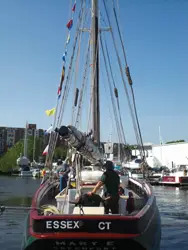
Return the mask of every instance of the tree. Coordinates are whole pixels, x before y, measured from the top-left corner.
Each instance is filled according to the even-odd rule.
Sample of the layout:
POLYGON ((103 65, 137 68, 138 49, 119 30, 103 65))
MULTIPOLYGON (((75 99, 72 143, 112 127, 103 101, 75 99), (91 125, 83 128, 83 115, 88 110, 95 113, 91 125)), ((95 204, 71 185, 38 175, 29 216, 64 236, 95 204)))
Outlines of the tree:
MULTIPOLYGON (((17 159, 21 156, 19 155, 23 155, 24 148, 24 144, 23 140, 21 140, 14 145, 14 146, 9 149, 8 150, 4 155, 0 157, 0 171, 5 172, 9 172, 13 170, 14 169, 18 168, 17 163, 17 159)), ((35 159, 33 160, 39 161, 39 157, 43 156, 42 155, 43 149, 42 147, 44 147, 43 144, 42 138, 36 138, 36 141, 35 146, 36 144, 35 151, 35 159)), ((34 139, 31 135, 30 137, 29 135, 27 145, 28 145, 27 156, 28 158, 32 163, 33 159, 34 139)))
POLYGON ((9 172, 16 168, 17 163, 16 161, 19 157, 21 152, 23 152, 23 143, 22 141, 18 141, 13 147, 9 149, 8 150, 0 159, 0 171, 5 172, 9 172))
POLYGON ((60 147, 56 147, 54 154, 54 160, 58 161, 56 160, 60 159, 65 159, 67 154, 67 146, 58 146, 60 147))
POLYGON ((185 140, 175 140, 177 141, 172 141, 166 142, 166 144, 177 143, 185 142, 185 140))

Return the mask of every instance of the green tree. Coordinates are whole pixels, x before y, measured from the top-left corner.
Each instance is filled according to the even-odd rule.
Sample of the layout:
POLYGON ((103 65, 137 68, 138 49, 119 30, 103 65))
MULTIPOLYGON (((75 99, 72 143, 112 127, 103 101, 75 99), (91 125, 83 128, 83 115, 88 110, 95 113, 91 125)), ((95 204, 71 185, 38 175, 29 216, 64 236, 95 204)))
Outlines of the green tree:
MULTIPOLYGON (((21 156, 19 155, 23 155, 24 149, 24 142, 25 141, 21 140, 14 145, 14 146, 9 149, 8 150, 5 154, 0 157, 0 171, 5 172, 9 172, 13 170, 14 169, 18 168, 17 163, 17 159, 21 156)), ((43 147, 44 147, 43 143, 42 138, 36 138, 34 159, 35 161, 39 161, 39 157, 42 157, 43 147)), ((34 139, 31 135, 28 139, 27 146, 28 144, 27 156, 28 158, 32 163, 33 159, 34 141, 34 139)))
POLYGON ((37 162, 39 162, 39 158, 43 157, 42 156, 42 153, 44 149, 43 138, 37 137, 35 139, 35 147, 34 144, 34 137, 32 136, 31 135, 28 139, 28 151, 27 155, 29 160, 32 162, 34 159, 37 162))
POLYGON ((54 154, 54 160, 56 161, 61 158, 61 159, 65 159, 67 154, 67 147, 65 146, 58 146, 60 147, 56 147, 54 154))
POLYGON ((185 142, 185 140, 175 140, 177 141, 172 141, 166 142, 166 144, 177 143, 185 142))
POLYGON ((9 172, 16 168, 17 164, 16 160, 20 155, 22 151, 23 153, 23 143, 22 141, 18 141, 13 147, 9 149, 8 150, 2 157, 1 155, 0 162, 0 171, 5 172, 9 172))

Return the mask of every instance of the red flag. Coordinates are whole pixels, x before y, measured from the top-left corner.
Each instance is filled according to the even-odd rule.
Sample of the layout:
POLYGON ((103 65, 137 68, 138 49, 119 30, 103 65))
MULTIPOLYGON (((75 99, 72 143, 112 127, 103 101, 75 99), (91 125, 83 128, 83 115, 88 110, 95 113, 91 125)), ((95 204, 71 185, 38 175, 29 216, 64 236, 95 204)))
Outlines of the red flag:
POLYGON ((61 87, 59 85, 58 90, 58 92, 57 93, 59 97, 61 94, 61 87))
POLYGON ((72 28, 73 24, 73 20, 72 19, 66 24, 68 25, 66 25, 69 30, 72 28))

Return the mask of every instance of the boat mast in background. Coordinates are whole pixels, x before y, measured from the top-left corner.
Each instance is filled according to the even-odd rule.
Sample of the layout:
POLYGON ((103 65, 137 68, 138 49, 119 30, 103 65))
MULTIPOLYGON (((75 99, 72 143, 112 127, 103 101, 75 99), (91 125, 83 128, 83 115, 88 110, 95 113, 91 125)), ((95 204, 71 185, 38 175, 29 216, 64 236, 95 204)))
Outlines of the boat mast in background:
POLYGON ((36 128, 34 131, 34 136, 33 149, 33 162, 35 162, 35 158, 36 144, 36 128))
POLYGON ((28 158, 27 157, 27 153, 29 153, 27 151, 28 147, 27 143, 28 144, 27 140, 28 134, 28 122, 26 122, 26 125, 24 139, 24 157, 28 158))
POLYGON ((162 140, 160 125, 159 128, 159 142, 161 146, 163 143, 163 138, 162 140))
POLYGON ((163 162, 162 149, 163 141, 161 135, 161 130, 159 125, 159 136, 160 150, 160 157, 161 163, 163 166, 163 162))

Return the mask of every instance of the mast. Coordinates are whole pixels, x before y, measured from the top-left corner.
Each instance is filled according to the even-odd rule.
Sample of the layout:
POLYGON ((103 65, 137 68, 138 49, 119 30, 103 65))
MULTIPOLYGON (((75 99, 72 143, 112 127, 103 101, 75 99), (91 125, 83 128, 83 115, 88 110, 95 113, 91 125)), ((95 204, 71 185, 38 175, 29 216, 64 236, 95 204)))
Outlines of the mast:
POLYGON ((120 142, 118 142, 118 163, 121 162, 121 159, 120 154, 121 156, 120 151, 120 142))
POLYGON ((25 134, 24 139, 24 156, 27 157, 27 139, 28 127, 28 123, 26 122, 25 134))
POLYGON ((99 62, 98 43, 98 0, 92 0, 92 9, 91 13, 92 13, 91 33, 92 55, 92 66, 93 64, 92 71, 91 79, 92 93, 92 126, 94 142, 96 142, 99 146, 100 140, 100 118, 99 99, 99 62))
POLYGON ((36 128, 34 131, 34 136, 33 149, 33 163, 35 160, 35 156, 36 142, 36 128))
POLYGON ((162 161, 163 163, 162 150, 162 143, 163 145, 161 134, 161 130, 159 125, 159 136, 160 150, 160 156, 161 164, 163 164, 162 161))

